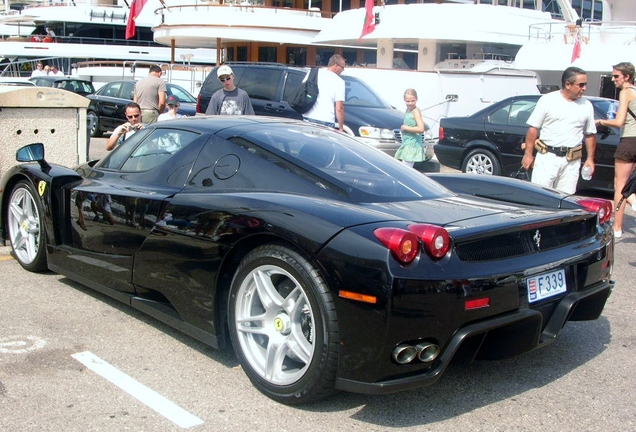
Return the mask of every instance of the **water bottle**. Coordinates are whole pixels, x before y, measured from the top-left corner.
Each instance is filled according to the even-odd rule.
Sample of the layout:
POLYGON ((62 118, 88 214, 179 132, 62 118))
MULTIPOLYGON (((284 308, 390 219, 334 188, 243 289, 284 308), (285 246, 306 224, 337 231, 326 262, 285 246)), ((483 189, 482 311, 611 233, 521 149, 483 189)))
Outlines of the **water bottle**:
POLYGON ((581 176, 583 180, 590 180, 592 177, 592 168, 588 166, 583 166, 583 168, 581 170, 581 176))
POLYGON ((617 101, 613 101, 609 103, 608 110, 606 114, 608 120, 612 120, 615 119, 616 114, 618 107, 618 103, 617 101))

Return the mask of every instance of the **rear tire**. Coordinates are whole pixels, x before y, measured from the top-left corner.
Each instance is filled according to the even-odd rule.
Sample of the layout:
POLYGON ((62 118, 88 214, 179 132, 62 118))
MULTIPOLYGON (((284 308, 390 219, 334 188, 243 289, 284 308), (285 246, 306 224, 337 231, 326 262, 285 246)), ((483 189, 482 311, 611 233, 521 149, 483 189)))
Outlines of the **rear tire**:
POLYGON ((280 245, 267 245, 256 248, 244 258, 236 272, 230 291, 228 318, 232 343, 237 357, 247 375, 255 387, 264 394, 279 402, 292 405, 318 401, 334 392, 338 361, 339 341, 335 307, 330 292, 318 272, 299 252, 280 245))
POLYGON ((465 173, 489 175, 501 175, 501 169, 499 161, 491 151, 483 149, 476 149, 469 152, 462 165, 462 171, 465 173))
POLYGON ((41 272, 47 269, 46 248, 42 209, 38 197, 32 185, 26 181, 20 181, 13 190, 10 197, 7 219, 7 228, 13 252, 17 260, 24 269, 33 272, 41 272))

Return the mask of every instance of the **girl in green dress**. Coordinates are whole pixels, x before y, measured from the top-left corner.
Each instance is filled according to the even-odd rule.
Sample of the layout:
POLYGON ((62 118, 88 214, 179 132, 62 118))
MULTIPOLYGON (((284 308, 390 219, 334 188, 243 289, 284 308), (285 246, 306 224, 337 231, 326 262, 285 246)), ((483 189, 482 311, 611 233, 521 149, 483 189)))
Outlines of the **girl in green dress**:
POLYGON ((412 167, 415 162, 421 162, 425 160, 424 150, 422 143, 422 137, 425 127, 421 112, 416 105, 418 100, 417 93, 414 89, 410 88, 404 92, 404 100, 407 108, 405 114, 403 125, 401 126, 402 136, 402 144, 395 154, 395 158, 412 167))

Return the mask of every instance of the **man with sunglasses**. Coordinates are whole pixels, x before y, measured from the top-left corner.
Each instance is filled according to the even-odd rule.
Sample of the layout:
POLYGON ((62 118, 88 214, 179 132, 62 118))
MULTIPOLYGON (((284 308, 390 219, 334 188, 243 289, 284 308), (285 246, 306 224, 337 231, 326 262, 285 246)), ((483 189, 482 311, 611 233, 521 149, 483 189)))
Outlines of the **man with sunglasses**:
POLYGON ((122 143, 136 132, 146 126, 142 121, 142 112, 139 104, 132 102, 126 106, 125 113, 127 120, 127 122, 117 127, 110 136, 106 144, 106 150, 110 151, 122 143))
POLYGON ((255 115, 255 113, 248 94, 243 90, 235 86, 234 81, 234 73, 230 66, 226 65, 221 65, 217 71, 217 76, 223 85, 223 87, 215 92, 212 96, 205 113, 207 115, 255 115))
POLYGON ((527 170, 534 166, 531 181, 540 185, 556 189, 571 194, 575 194, 581 163, 581 144, 584 138, 587 154, 584 165, 594 172, 594 156, 596 145, 596 131, 593 105, 587 100, 581 98, 587 86, 587 76, 585 71, 577 67, 569 67, 562 73, 562 88, 541 97, 527 122, 529 126, 525 139, 525 153, 522 160, 522 166, 527 170), (535 145, 537 149, 536 160, 534 155, 535 145))

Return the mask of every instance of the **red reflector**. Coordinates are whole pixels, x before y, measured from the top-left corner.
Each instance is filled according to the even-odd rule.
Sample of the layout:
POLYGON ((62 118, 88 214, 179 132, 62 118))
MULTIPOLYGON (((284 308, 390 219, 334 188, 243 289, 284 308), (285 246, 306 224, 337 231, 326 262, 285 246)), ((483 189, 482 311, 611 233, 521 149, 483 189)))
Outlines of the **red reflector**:
POLYGON ((487 297, 483 298, 469 300, 466 300, 465 305, 465 310, 470 310, 482 308, 486 307, 490 307, 489 306, 490 299, 487 297))
POLYGON ((339 290, 339 295, 340 297, 367 303, 376 304, 378 299, 374 296, 372 296, 343 290, 339 290))

